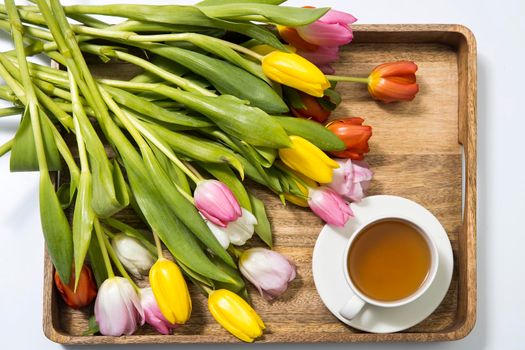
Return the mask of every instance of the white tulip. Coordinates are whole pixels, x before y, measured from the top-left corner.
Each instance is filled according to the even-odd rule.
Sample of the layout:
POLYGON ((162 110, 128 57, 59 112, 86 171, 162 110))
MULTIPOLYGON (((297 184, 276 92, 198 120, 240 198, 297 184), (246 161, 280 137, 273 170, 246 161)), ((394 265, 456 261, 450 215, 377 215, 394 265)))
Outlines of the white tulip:
POLYGON ((119 260, 130 274, 137 278, 148 275, 150 268, 155 262, 155 258, 137 239, 124 234, 116 234, 112 241, 112 246, 116 253, 119 260))
POLYGON ((205 219, 206 223, 221 245, 226 250, 230 244, 230 243, 239 246, 243 245, 254 235, 254 226, 258 223, 254 215, 244 208, 242 208, 242 215, 236 220, 231 222, 225 227, 221 227, 205 219))

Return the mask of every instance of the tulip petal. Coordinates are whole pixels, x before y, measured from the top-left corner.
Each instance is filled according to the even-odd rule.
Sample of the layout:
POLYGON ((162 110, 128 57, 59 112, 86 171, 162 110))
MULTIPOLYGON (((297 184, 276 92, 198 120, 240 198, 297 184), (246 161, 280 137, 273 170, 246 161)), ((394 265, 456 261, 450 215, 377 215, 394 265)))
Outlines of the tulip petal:
POLYGON ((408 84, 408 85, 396 83, 396 82, 386 79, 382 79, 374 86, 369 86, 369 90, 371 95, 375 98, 387 103, 398 101, 410 101, 414 99, 419 90, 418 84, 408 84))
POLYGON ((309 203, 311 210, 327 223, 335 226, 342 227, 344 226, 350 217, 353 217, 353 212, 347 203, 342 199, 340 195, 330 188, 310 189, 309 203))
POLYGON ((341 46, 347 44, 353 40, 353 32, 347 24, 333 23, 324 23, 320 21, 317 21, 309 25, 298 27, 296 29, 300 37, 310 43, 321 46, 341 46))
POLYGON ((325 153, 305 139, 298 136, 292 135, 290 139, 292 143, 292 148, 279 149, 279 155, 281 159, 287 166, 311 179, 320 183, 329 183, 332 179, 332 169, 338 168, 340 166, 325 154, 325 153))
POLYGON ((398 61, 396 62, 391 62, 382 64, 376 67, 373 71, 377 73, 379 76, 384 77, 411 75, 417 73, 418 67, 414 62, 410 61, 398 61))
POLYGON ((298 50, 297 53, 319 67, 321 65, 325 65, 336 62, 339 58, 339 47, 335 46, 336 47, 325 46, 321 46, 316 50, 314 51, 298 50))
POLYGON ((358 20, 353 15, 340 11, 331 9, 324 15, 318 20, 325 23, 328 23, 352 24, 356 22, 358 20))
POLYGON ((288 287, 288 283, 294 279, 296 275, 295 267, 283 255, 271 250, 263 248, 251 248, 243 252, 239 259, 239 268, 241 272, 258 290, 262 296, 269 300, 274 299, 286 291, 288 287))
POLYGON ((221 289, 212 292, 209 297, 208 302, 209 309, 213 317, 227 330, 235 336, 246 342, 251 342, 262 335, 262 331, 265 327, 261 319, 249 304, 236 294, 227 290, 221 289))

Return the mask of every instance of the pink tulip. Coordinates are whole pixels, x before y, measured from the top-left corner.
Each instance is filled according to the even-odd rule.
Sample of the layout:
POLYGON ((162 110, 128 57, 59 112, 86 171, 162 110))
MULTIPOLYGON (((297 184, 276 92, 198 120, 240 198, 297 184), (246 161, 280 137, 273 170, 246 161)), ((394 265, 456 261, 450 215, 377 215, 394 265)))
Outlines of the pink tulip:
POLYGON ((145 318, 145 322, 149 324, 159 332, 166 335, 171 333, 173 328, 175 328, 179 325, 170 323, 162 314, 159 308, 152 290, 150 287, 141 289, 140 294, 140 300, 142 307, 144 311, 145 318))
POLYGON ((217 225, 223 227, 227 227, 228 223, 234 221, 241 216, 242 212, 239 204, 232 192, 224 183, 216 180, 205 180, 198 184, 194 192, 195 205, 199 210, 208 220, 217 225))
POLYGON ((239 258, 239 268, 244 277, 250 281, 258 290, 261 295, 270 301, 282 294, 288 289, 288 285, 296 276, 295 266, 284 256, 274 251, 263 248, 251 248, 243 252, 239 258))
POLYGON ((136 331, 138 326, 144 324, 144 312, 137 294, 128 280, 121 277, 112 277, 104 281, 99 289, 94 308, 95 317, 101 334, 110 336, 131 335, 136 331))
POLYGON ((336 159, 336 162, 341 166, 333 171, 333 180, 328 186, 347 199, 358 203, 365 195, 365 192, 368 188, 373 176, 373 171, 370 170, 368 164, 362 161, 353 161, 349 159, 336 159))
POLYGON ((353 40, 353 33, 350 24, 354 23, 357 19, 351 15, 337 10, 329 10, 323 17, 311 24, 295 28, 297 31, 300 37, 309 43, 321 46, 336 47, 347 44, 353 40))
POLYGON ((310 51, 297 49, 297 53, 308 60, 313 63, 319 68, 326 74, 334 74, 334 69, 329 64, 335 62, 339 59, 339 48, 337 47, 320 46, 314 51, 310 51))
POLYGON ((313 212, 327 223, 335 226, 342 227, 344 226, 350 217, 353 217, 353 212, 349 206, 339 194, 329 187, 320 187, 316 189, 310 188, 309 194, 308 203, 313 212))

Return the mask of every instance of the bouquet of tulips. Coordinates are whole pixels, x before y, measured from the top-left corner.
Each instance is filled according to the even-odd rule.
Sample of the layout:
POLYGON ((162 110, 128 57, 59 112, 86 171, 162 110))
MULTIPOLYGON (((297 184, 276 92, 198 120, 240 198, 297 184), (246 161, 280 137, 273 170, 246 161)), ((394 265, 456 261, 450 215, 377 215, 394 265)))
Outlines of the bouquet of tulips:
POLYGON ((0 28, 11 34, 15 49, 0 53, 1 98, 12 102, 12 107, 0 109, 0 116, 22 114, 21 123, 13 139, 0 147, 0 155, 11 152, 11 171, 40 171, 40 217, 48 251, 55 268, 55 284, 68 305, 75 308, 87 307, 95 298, 94 313, 100 334, 115 336, 132 334, 145 322, 166 335, 190 318, 192 306, 186 281, 190 281, 207 295, 210 314, 227 330, 247 343, 262 335, 265 325, 248 302, 245 279, 251 282, 267 300, 280 296, 295 277, 295 266, 278 252, 261 248, 240 249, 255 233, 271 249, 272 233, 263 202, 243 186, 246 178, 261 184, 285 201, 309 208, 329 224, 343 226, 353 215, 347 201, 360 201, 373 174, 363 159, 373 130, 360 118, 338 119, 322 125, 341 100, 334 88, 336 82, 364 82, 373 98, 387 102, 413 99, 418 90, 415 78, 416 65, 411 62, 386 63, 375 68, 368 78, 336 76, 330 64, 338 59, 339 47, 351 42, 354 16, 326 8, 297 8, 281 6, 282 0, 205 0, 194 6, 115 5, 84 5, 62 6, 58 0, 35 0, 35 6, 18 6, 11 0, 0 6, 0 28), (128 81, 93 76, 85 60, 94 58, 105 62, 122 61, 142 69, 128 81), (130 206, 150 230, 147 234, 119 220, 118 212, 130 206), (61 65, 60 70, 31 62, 28 57, 43 54, 61 65), (69 181, 56 190, 49 172, 69 173, 69 181), (123 18, 118 24, 108 24, 92 15, 108 15, 123 18), (135 281, 149 275, 149 287, 139 288, 135 281), (73 215, 69 221, 64 211, 70 207, 73 215), (66 143, 65 134, 75 141, 66 143))

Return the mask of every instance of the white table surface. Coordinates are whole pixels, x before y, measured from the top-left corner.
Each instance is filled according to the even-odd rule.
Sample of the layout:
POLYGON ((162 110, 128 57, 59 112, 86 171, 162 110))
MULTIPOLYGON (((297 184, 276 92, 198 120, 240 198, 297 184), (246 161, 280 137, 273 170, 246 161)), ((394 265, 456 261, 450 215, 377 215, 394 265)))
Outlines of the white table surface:
MULTIPOLYGON (((354 14, 361 23, 461 23, 471 28, 477 38, 478 48, 478 152, 478 316, 475 328, 465 339, 455 342, 423 344, 366 344, 334 345, 333 348, 372 349, 506 349, 525 349, 525 275, 524 271, 525 233, 523 221, 525 214, 525 138, 525 116, 522 105, 525 91, 525 19, 525 0, 439 0, 433 1, 411 0, 321 0, 300 1, 294 0, 288 3, 298 6, 309 5, 334 7, 354 14)), ((2 157, 0 161, 0 266, 2 273, 2 284, 0 290, 0 343, 3 349, 60 349, 61 345, 53 343, 45 338, 42 329, 42 275, 43 247, 38 208, 38 177, 36 173, 9 173, 8 157, 2 157)), ((16 130, 17 118, 11 117, 0 119, 0 143, 7 141, 16 130)), ((85 1, 75 0, 66 3, 149 2, 145 0, 132 1, 102 0, 85 1)), ((10 47, 3 34, 0 38, 0 47, 2 51, 10 47)), ((276 345, 267 348, 301 348, 305 345, 276 345)), ((328 345, 307 345, 308 348, 324 348, 328 345)), ((132 346, 133 349, 148 349, 154 346, 132 346)), ((170 346, 155 346, 159 349, 170 346)), ((173 1, 159 1, 167 4, 173 1)))

